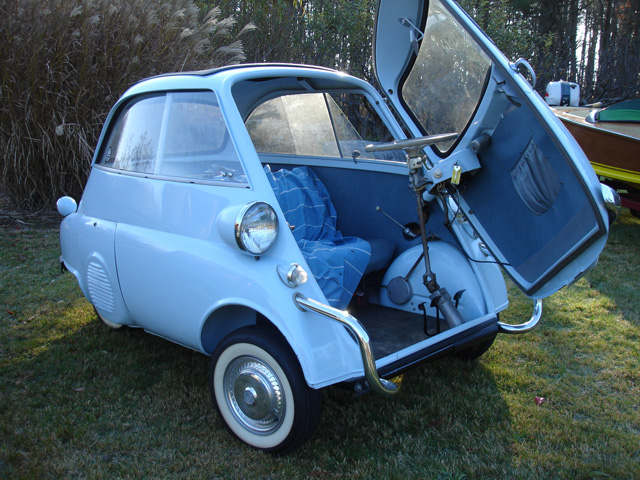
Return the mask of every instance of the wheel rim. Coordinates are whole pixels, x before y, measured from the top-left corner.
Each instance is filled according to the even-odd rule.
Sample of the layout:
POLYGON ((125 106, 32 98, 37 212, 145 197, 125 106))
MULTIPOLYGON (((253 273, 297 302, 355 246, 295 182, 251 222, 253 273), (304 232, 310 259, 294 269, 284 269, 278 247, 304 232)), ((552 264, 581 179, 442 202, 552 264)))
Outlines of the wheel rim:
POLYGON ((250 356, 242 356, 233 360, 225 370, 223 385, 225 398, 231 412, 239 424, 251 432, 260 435, 268 435, 279 429, 285 419, 286 403, 282 385, 278 377, 271 367, 256 357, 250 356))

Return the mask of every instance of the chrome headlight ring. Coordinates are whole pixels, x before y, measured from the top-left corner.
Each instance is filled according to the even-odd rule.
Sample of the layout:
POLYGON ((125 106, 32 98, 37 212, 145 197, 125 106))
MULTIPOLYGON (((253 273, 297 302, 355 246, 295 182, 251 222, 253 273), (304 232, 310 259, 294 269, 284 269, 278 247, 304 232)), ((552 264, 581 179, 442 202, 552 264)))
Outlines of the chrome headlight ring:
POLYGON ((275 243, 278 233, 278 218, 274 209, 268 204, 264 202, 253 202, 246 205, 241 209, 236 218, 234 235, 237 244, 240 249, 256 257, 263 255, 268 252, 275 243))

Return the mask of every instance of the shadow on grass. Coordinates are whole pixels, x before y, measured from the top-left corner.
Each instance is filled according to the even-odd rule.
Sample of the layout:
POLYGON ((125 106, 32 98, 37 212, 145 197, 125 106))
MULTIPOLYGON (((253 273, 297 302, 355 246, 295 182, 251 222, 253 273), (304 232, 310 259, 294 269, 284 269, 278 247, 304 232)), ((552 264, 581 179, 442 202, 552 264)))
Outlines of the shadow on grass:
MULTIPOLYGON (((613 227, 610 242, 597 267, 575 286, 552 297, 545 308, 544 321, 536 331, 521 337, 501 337, 479 362, 466 363, 449 357, 405 373, 400 395, 392 401, 372 395, 357 397, 336 387, 324 390, 324 413, 316 435, 298 451, 280 459, 249 448, 228 434, 212 406, 207 385, 208 357, 138 330, 112 331, 98 321, 69 274, 61 278, 53 267, 22 266, 25 247, 12 239, 3 251, 4 287, 0 319, 0 477, 15 478, 264 478, 583 478, 602 471, 614 478, 631 478, 638 473, 639 418, 637 409, 638 353, 638 310, 638 221, 628 216, 613 227), (536 394, 547 398, 540 408, 533 403, 536 394)), ((517 297, 502 319, 514 323, 530 315, 531 301, 517 297)), ((37 236, 31 242, 54 243, 56 237, 37 236)), ((57 252, 47 250, 47 258, 57 259, 57 252)))
POLYGON ((2 437, 0 473, 8 477, 66 478, 88 476, 104 478, 128 476, 198 478, 299 478, 307 476, 366 478, 385 478, 402 472, 403 478, 460 478, 464 473, 495 472, 496 464, 509 466, 511 433, 508 409, 496 387, 492 374, 478 362, 467 363, 453 359, 437 361, 403 375, 401 396, 392 401, 371 395, 360 397, 336 387, 325 389, 323 418, 316 434, 301 450, 280 459, 251 449, 229 435, 215 412, 207 387, 208 357, 135 329, 111 330, 98 321, 85 300, 78 299, 67 311, 51 306, 36 326, 17 323, 5 332, 13 346, 2 366, 2 405, 0 413, 2 437))
POLYGON ((513 436, 509 410, 497 387, 492 373, 479 362, 466 362, 449 357, 405 373, 401 378, 401 391, 397 399, 389 400, 371 395, 359 398, 337 388, 329 389, 325 394, 325 409, 319 431, 310 446, 318 460, 329 466, 328 472, 346 476, 366 467, 371 472, 379 472, 377 478, 392 478, 399 475, 403 478, 448 478, 493 477, 509 467, 512 456, 511 443, 513 436))
POLYGON ((0 444, 0 473, 12 478, 67 478, 89 476, 96 478, 113 478, 143 473, 152 476, 167 476, 168 467, 181 469, 180 455, 198 457, 198 448, 211 452, 210 438, 211 424, 216 422, 207 391, 207 357, 137 330, 112 331, 95 319, 90 306, 83 300, 79 300, 67 311, 47 307, 49 313, 28 323, 20 322, 2 332, 12 345, 5 353, 1 366, 0 390, 3 398, 0 408, 2 440, 0 444), (81 320, 68 320, 79 316, 81 320))

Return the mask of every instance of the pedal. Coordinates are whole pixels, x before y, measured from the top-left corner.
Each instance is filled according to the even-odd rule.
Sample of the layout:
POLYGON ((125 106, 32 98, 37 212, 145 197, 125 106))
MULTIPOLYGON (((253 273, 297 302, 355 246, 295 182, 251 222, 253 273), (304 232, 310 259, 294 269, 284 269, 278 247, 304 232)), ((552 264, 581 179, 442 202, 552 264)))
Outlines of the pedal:
POLYGON ((437 316, 433 317, 426 314, 425 302, 418 305, 418 309, 422 311, 423 317, 423 331, 427 337, 431 337, 437 335, 440 331, 440 323, 439 312, 436 308, 437 316))

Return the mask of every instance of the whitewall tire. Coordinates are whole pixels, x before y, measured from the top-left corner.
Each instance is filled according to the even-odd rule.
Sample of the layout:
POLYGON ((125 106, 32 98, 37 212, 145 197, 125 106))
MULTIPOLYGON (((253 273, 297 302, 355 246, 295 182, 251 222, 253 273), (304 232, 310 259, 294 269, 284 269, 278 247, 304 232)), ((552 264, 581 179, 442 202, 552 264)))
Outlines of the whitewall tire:
POLYGON ((113 322, 112 322, 106 319, 101 315, 100 315, 95 307, 94 306, 94 310, 99 320, 101 320, 104 324, 113 329, 121 329, 125 325, 113 322))
POLYGON ((212 356, 209 379, 212 397, 222 419, 233 434, 252 447, 274 453, 285 453, 298 447, 310 437, 317 426, 321 410, 321 394, 307 385, 296 357, 276 330, 264 326, 244 327, 231 334, 222 341, 212 356))

